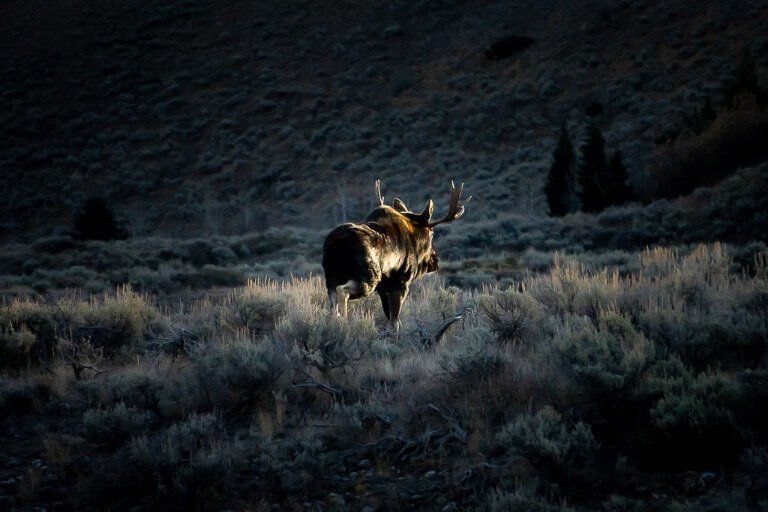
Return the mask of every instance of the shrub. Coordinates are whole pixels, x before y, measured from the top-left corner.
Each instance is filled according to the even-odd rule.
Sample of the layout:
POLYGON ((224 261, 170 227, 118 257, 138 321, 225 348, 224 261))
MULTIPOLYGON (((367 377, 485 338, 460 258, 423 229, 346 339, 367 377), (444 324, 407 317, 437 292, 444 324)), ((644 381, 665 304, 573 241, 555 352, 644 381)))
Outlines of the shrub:
POLYGON ((74 248, 75 246, 73 239, 69 236, 51 236, 53 237, 40 238, 31 244, 31 248, 36 251, 48 254, 57 254, 74 248))
POLYGON ((514 53, 522 50, 534 43, 534 39, 524 36, 513 35, 505 37, 492 43, 490 47, 485 50, 485 55, 487 59, 492 61, 506 58, 510 56, 514 53))
POLYGON ((353 439, 360 439, 368 433, 379 433, 386 430, 390 427, 394 417, 393 408, 388 408, 379 403, 363 403, 357 402, 351 404, 339 403, 332 405, 332 416, 337 421, 339 426, 337 428, 340 434, 346 438, 353 439))
MULTIPOLYGON (((452 337, 458 330, 454 327, 449 329, 445 327, 458 315, 466 316, 467 306, 461 298, 460 291, 454 287, 445 287, 438 279, 429 278, 418 282, 412 289, 402 311, 403 324, 400 332, 405 336, 409 336, 420 345, 428 346, 437 341, 442 342, 452 337)), ((369 301, 363 304, 361 311, 374 317, 381 314, 381 308, 378 297, 371 297, 369 301)))
POLYGON ((550 503, 545 499, 536 495, 535 493, 528 489, 522 488, 517 488, 512 492, 501 489, 493 489, 487 495, 485 504, 477 509, 478 512, 482 511, 501 512, 570 512, 575 510, 563 504, 554 504, 550 503))
POLYGON ((513 416, 552 401, 557 391, 560 380, 552 371, 548 342, 542 340, 542 345, 527 344, 522 348, 499 344, 480 318, 476 323, 471 317, 456 332, 456 338, 440 344, 433 355, 416 354, 404 361, 415 360, 412 372, 399 385, 417 386, 417 392, 409 392, 409 399, 435 404, 451 412, 471 434, 473 443, 482 442, 513 416))
POLYGON ((108 374, 106 378, 86 380, 81 381, 76 384, 76 388, 83 396, 87 404, 92 407, 107 408, 122 403, 128 408, 142 410, 159 411, 159 405, 165 394, 166 381, 143 368, 138 367, 108 374))
POLYGON ((765 503, 768 498, 768 453, 764 447, 760 446, 752 446, 745 451, 741 458, 742 465, 748 475, 749 481, 745 494, 748 504, 754 506, 760 503, 765 503))
POLYGON ((22 361, 25 366, 33 363, 37 364, 52 357, 56 341, 56 322, 50 310, 41 304, 24 299, 15 299, 9 304, 0 306, 0 366, 17 369, 22 361))
POLYGON ((34 381, 22 383, 15 383, 0 378, 0 422, 13 415, 18 414, 26 414, 32 411, 39 411, 50 398, 50 388, 46 386, 40 381, 34 381))
POLYGON ((474 343, 465 343, 454 349, 445 351, 440 359, 440 366, 459 387, 476 384, 485 379, 503 371, 507 362, 505 355, 496 348, 480 342, 474 343))
POLYGON ((589 426, 581 422, 571 425, 556 411, 551 406, 546 406, 534 415, 522 415, 505 426, 497 435, 497 441, 509 454, 522 457, 529 462, 541 477, 550 481, 561 487, 568 494, 577 494, 589 491, 583 486, 589 485, 589 472, 595 467, 598 445, 589 426))
POLYGON ((527 290, 534 298, 545 306, 549 313, 563 315, 570 313, 588 317, 596 321, 602 311, 610 307, 621 293, 622 285, 617 272, 605 269, 598 271, 593 270, 571 258, 566 258, 558 252, 555 256, 549 275, 533 280, 527 285, 527 290))
POLYGON ((232 320, 235 324, 245 326, 252 334, 260 334, 274 330, 276 323, 286 310, 287 304, 287 297, 281 286, 273 282, 261 282, 250 279, 245 288, 235 293, 231 307, 232 320))
POLYGON ((292 232, 288 230, 283 231, 272 229, 262 234, 249 236, 243 238, 242 243, 248 250, 251 255, 262 257, 277 252, 286 247, 296 243, 296 240, 292 232))
MULTIPOLYGON (((91 270, 79 265, 76 265, 60 270, 45 271, 40 269, 34 271, 35 278, 43 278, 48 279, 54 282, 57 288, 96 288, 100 285, 97 272, 91 270)), ((86 291, 92 291, 91 289, 86 291)))
POLYGON ((159 316, 154 306, 149 303, 146 297, 134 292, 130 286, 125 285, 118 288, 114 294, 105 295, 101 301, 93 300, 86 306, 82 304, 71 304, 70 320, 74 326, 72 336, 74 340, 87 339, 97 348, 103 348, 105 355, 110 356, 120 355, 125 357, 135 352, 139 347, 150 324, 159 316))
POLYGON ((3 357, 3 362, 12 366, 17 366, 22 359, 26 359, 28 364, 32 363, 30 353, 35 346, 37 341, 37 337, 26 325, 22 324, 18 329, 14 329, 12 325, 0 331, 0 353, 3 357))
POLYGON ((629 320, 614 313, 602 313, 597 326, 588 320, 572 320, 563 327, 563 337, 558 347, 565 371, 572 374, 575 382, 585 396, 586 402, 615 407, 627 398, 644 374, 653 358, 653 345, 645 339, 642 333, 636 331, 629 320))
POLYGON ((199 346, 189 354, 193 364, 190 371, 196 385, 197 400, 200 408, 207 410, 219 408, 228 415, 238 417, 249 411, 259 404, 270 403, 278 381, 287 369, 287 360, 281 350, 268 341, 257 343, 235 339, 199 346))
POLYGON ((86 436, 92 440, 114 444, 119 444, 127 439, 144 433, 157 423, 157 416, 149 411, 126 406, 124 402, 119 402, 115 405, 105 408, 90 409, 85 412, 82 418, 86 436))
POLYGON ((200 269, 193 269, 176 273, 172 277, 173 281, 182 286, 193 288, 209 288, 217 286, 242 286, 248 282, 242 271, 236 268, 218 266, 206 264, 200 269))
POLYGON ((663 467, 684 467, 691 464, 704 465, 722 463, 731 463, 737 460, 744 447, 744 437, 748 432, 737 420, 735 412, 739 405, 740 398, 735 383, 720 375, 714 374, 693 378, 686 375, 682 377, 668 380, 665 384, 662 398, 650 409, 651 418, 659 436, 655 438, 653 453, 659 457, 655 462, 663 467))
MULTIPOLYGON (((710 98, 706 97, 701 106, 690 115, 685 115, 685 122, 687 126, 694 134, 698 135, 707 129, 716 118, 717 114, 710 98)), ((675 137, 680 134, 679 133, 675 135, 675 137)))
POLYGON ((729 369, 746 367, 751 368, 760 364, 766 354, 766 340, 764 333, 766 322, 759 314, 734 308, 730 310, 703 312, 693 308, 687 309, 680 305, 668 309, 654 308, 638 314, 638 323, 642 330, 668 353, 675 354, 695 371, 701 371, 711 368, 729 369))
POLYGON ((189 261, 192 265, 200 267, 207 264, 216 264, 218 259, 214 252, 215 248, 209 241, 201 239, 195 239, 182 242, 181 249, 184 261, 189 261))
POLYGON ((107 460, 104 474, 94 476, 97 485, 101 487, 105 495, 92 494, 92 498, 103 499, 110 495, 110 506, 117 506, 121 499, 135 504, 137 497, 143 497, 147 504, 163 504, 163 508, 175 510, 215 507, 224 503, 228 496, 230 481, 238 450, 235 445, 217 440, 221 427, 217 419, 211 415, 193 415, 182 422, 176 423, 156 434, 142 436, 135 439, 113 457, 107 460))
POLYGON ((497 437, 499 442, 513 453, 523 456, 535 467, 543 469, 548 468, 560 468, 575 463, 582 463, 592 459, 598 446, 588 425, 580 422, 571 427, 567 425, 561 414, 551 407, 547 405, 534 415, 519 417, 503 428, 497 437))
POLYGON ((372 339, 378 335, 371 316, 366 315, 362 316, 352 315, 346 320, 330 315, 311 304, 300 304, 283 317, 275 331, 274 336, 301 366, 313 367, 326 376, 333 369, 343 368, 360 359, 372 339))
POLYGON ((212 255, 215 257, 216 263, 221 264, 230 264, 234 263, 238 261, 238 257, 232 249, 226 246, 215 247, 212 251, 212 255))
POLYGON ((768 320, 768 282, 762 281, 764 282, 755 282, 754 287, 749 291, 748 295, 743 298, 737 306, 738 306, 751 313, 755 313, 763 318, 763 320, 768 320))
POLYGON ((544 307, 528 293, 523 293, 510 289, 478 296, 477 301, 479 308, 487 319, 492 332, 496 335, 500 342, 516 344, 520 343, 530 344, 541 338, 544 325, 544 307))
POLYGON ((334 457, 335 453, 327 449, 322 439, 297 437, 272 447, 270 463, 265 464, 268 473, 273 479, 272 484, 268 490, 277 488, 282 492, 291 494, 300 493, 315 486, 322 486, 323 476, 328 474, 328 466, 334 463, 334 457))

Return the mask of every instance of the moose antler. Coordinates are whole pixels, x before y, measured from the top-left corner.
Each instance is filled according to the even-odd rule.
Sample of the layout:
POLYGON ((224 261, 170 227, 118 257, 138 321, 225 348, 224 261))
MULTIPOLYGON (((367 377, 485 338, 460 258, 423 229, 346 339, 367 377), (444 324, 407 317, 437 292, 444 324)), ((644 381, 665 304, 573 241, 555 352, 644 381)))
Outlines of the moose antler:
POLYGON ((376 179, 375 182, 375 191, 378 199, 380 203, 380 205, 384 205, 384 199, 381 193, 381 184, 380 179, 376 179))
POLYGON ((463 191, 463 182, 458 190, 452 180, 451 185, 451 195, 448 212, 444 217, 438 220, 429 222, 428 225, 431 228, 439 224, 455 221, 463 215, 465 209, 465 205, 468 203, 472 196, 461 202, 460 201, 461 195, 463 191))

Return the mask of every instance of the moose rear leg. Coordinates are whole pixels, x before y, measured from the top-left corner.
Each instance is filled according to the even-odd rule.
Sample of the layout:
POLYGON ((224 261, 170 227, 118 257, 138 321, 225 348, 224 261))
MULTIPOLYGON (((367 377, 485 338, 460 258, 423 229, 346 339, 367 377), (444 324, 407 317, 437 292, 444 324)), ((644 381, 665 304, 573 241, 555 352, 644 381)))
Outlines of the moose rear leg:
POLYGON ((390 314, 389 293, 379 290, 378 292, 381 302, 384 313, 388 321, 390 320, 390 314))
POLYGON ((335 288, 338 298, 338 305, 337 314, 346 319, 348 316, 348 303, 350 296, 355 297, 359 296, 360 286, 356 280, 351 280, 346 283, 335 288))
POLYGON ((403 284, 402 286, 391 291, 388 296, 389 298, 389 311, 390 313, 389 318, 391 327, 396 334, 399 332, 400 324, 399 318, 402 305, 406 298, 409 290, 407 284, 403 284))
POLYGON ((339 315, 338 306, 338 294, 335 288, 328 288, 327 291, 329 299, 329 303, 330 309, 331 314, 337 316, 339 315))

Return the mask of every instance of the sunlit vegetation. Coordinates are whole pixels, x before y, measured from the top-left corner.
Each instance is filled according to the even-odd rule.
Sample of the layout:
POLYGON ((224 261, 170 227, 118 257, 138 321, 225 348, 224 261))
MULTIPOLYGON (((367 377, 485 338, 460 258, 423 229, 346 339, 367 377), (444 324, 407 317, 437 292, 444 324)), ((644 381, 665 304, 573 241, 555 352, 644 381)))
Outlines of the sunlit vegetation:
POLYGON ((155 298, 124 287, 101 296, 68 295, 57 301, 7 300, 0 308, 2 377, 0 381, 0 429, 11 429, 36 461, 10 489, 16 504, 57 503, 59 507, 96 509, 249 507, 344 509, 361 507, 500 510, 661 510, 672 504, 679 510, 699 510, 704 504, 727 503, 730 510, 746 510, 768 496, 768 482, 764 478, 768 396, 765 391, 768 326, 768 270, 765 252, 756 254, 750 273, 736 272, 729 249, 717 243, 684 251, 651 248, 634 257, 631 273, 620 273, 613 267, 596 268, 558 254, 548 272, 523 279, 510 288, 457 289, 431 277, 412 290, 399 339, 386 333, 376 300, 355 301, 348 322, 329 315, 321 279, 251 280, 245 286, 161 306, 155 298))

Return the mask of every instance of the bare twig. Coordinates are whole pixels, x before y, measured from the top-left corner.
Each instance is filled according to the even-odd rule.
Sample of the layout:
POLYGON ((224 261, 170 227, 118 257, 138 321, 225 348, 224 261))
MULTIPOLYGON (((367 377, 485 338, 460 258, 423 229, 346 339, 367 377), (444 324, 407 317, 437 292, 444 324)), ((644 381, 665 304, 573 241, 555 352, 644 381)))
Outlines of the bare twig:
POLYGON ((97 374, 102 374, 107 372, 107 370, 105 369, 101 369, 91 365, 87 365, 83 364, 84 365, 79 365, 80 369, 80 371, 87 369, 93 371, 97 374))
POLYGON ((461 319, 463 315, 459 314, 454 316, 439 329, 435 335, 433 340, 431 344, 437 344, 450 327, 450 326, 461 319))
POLYGON ((293 386, 299 388, 303 388, 314 389, 325 392, 337 398, 343 396, 343 391, 339 389, 312 380, 307 382, 301 383, 294 383, 293 386))
POLYGON ((460 312, 453 316, 443 325, 438 329, 433 338, 425 338, 425 345, 430 346, 439 343, 448 330, 452 325, 460 320, 471 310, 471 306, 467 306, 460 312))

